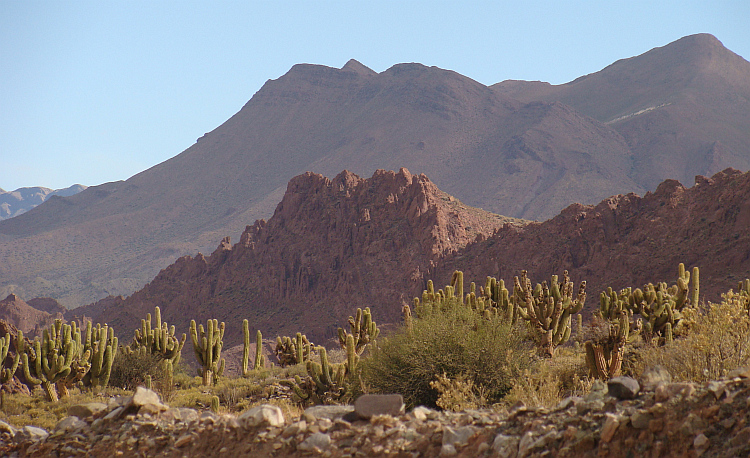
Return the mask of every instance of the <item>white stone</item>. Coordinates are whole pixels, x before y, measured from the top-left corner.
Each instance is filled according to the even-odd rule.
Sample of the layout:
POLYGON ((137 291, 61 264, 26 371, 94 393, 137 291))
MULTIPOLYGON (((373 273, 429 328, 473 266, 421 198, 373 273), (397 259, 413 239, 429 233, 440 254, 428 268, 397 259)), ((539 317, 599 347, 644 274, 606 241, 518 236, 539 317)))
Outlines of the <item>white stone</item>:
POLYGON ((516 456, 518 449, 519 440, 517 437, 502 435, 504 434, 498 434, 495 438, 493 442, 492 449, 498 456, 511 458, 516 456))
POLYGON ((69 416, 62 419, 56 424, 55 429, 57 431, 70 431, 81 428, 87 426, 87 423, 81 420, 76 416, 69 416))
POLYGON ((285 421, 281 409, 277 406, 265 404, 250 409, 242 414, 238 419, 245 427, 253 427, 263 424, 267 424, 271 426, 283 426, 285 421))

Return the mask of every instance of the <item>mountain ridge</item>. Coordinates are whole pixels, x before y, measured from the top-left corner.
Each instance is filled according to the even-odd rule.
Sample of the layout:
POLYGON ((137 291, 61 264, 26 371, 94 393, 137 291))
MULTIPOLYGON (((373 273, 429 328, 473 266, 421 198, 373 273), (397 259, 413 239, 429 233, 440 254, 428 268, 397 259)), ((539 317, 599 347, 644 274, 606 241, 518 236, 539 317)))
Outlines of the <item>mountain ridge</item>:
MULTIPOLYGON (((750 169, 750 106, 728 103, 745 97, 743 80, 727 69, 727 86, 718 78, 713 85, 700 84, 691 88, 718 101, 712 105, 672 100, 672 104, 609 124, 607 119, 595 119, 582 108, 559 100, 520 101, 457 73, 416 63, 398 64, 378 74, 351 60, 340 69, 308 64, 295 65, 284 75, 268 82, 235 115, 180 154, 124 181, 98 185, 71 197, 52 200, 21 216, 0 222, 0 295, 15 292, 23 297, 50 296, 71 308, 109 295, 132 294, 180 256, 211 251, 224 236, 239 237, 249 221, 268 217, 283 196, 288 180, 308 170, 332 177, 345 168, 365 177, 380 169, 398 170, 402 167, 429 176, 442 190, 473 206, 504 215, 542 220, 555 215, 573 201, 591 205, 613 194, 644 193, 665 179, 709 175, 728 166, 750 169)), ((726 51, 710 51, 714 68, 735 68, 744 76, 745 60, 726 51)), ((684 64, 682 74, 701 82, 697 69, 684 64)), ((699 37, 697 51, 717 44, 699 37)), ((628 59, 629 66, 654 60, 650 57, 628 59)), ((652 64, 641 71, 652 75, 664 70, 652 64)), ((657 52, 678 55, 671 43, 657 52)), ((656 96, 645 108, 665 103, 656 96)), ((619 87, 621 98, 636 90, 619 87)), ((675 86, 673 92, 690 95, 683 86, 675 86)), ((582 82, 602 80, 594 74, 582 82)))

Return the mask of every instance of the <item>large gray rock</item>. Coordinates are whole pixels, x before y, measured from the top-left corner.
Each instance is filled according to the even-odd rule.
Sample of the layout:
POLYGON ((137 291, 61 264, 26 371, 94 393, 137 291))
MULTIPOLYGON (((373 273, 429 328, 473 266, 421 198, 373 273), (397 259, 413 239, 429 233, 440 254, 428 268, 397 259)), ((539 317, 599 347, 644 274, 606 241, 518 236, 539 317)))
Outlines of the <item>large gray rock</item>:
POLYGON ((83 428, 87 426, 86 422, 81 420, 76 416, 69 416, 62 419, 56 424, 55 429, 57 431, 72 431, 83 428))
POLYGON ((355 402, 355 411, 360 418, 367 419, 377 415, 387 415, 396 416, 404 412, 403 396, 399 394, 367 394, 359 397, 355 402))
POLYGON ((37 427, 31 426, 24 426, 16 435, 20 435, 26 439, 35 442, 46 438, 49 434, 46 430, 37 427))
POLYGON ((476 432, 479 428, 469 425, 461 427, 455 429, 449 426, 445 426, 443 430, 442 445, 450 445, 454 447, 467 445, 469 440, 476 432))
POLYGON ((246 427, 253 427, 261 425, 278 426, 283 426, 285 421, 281 409, 277 406, 264 404, 250 409, 242 414, 238 419, 240 423, 246 427))

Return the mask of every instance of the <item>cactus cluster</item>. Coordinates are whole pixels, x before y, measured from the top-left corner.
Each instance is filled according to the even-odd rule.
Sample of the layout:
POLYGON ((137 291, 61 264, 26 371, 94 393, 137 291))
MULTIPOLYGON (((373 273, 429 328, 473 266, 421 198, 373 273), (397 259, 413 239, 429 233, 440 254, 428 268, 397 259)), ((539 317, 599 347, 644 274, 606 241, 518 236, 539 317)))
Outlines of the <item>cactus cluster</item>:
POLYGON ((595 316, 591 325, 592 337, 584 343, 586 354, 586 363, 589 370, 589 377, 606 380, 620 375, 625 351, 625 346, 633 340, 642 330, 642 319, 637 319, 631 322, 632 314, 623 309, 616 320, 606 319, 599 316, 595 316))
POLYGON ((196 358, 200 365, 199 374, 202 378, 202 384, 206 386, 217 383, 219 378, 223 373, 225 366, 225 361, 221 356, 225 326, 224 322, 219 323, 216 319, 208 319, 205 330, 202 324, 197 326, 195 320, 191 320, 190 329, 190 333, 196 358))
POLYGON ((173 366, 179 364, 182 349, 186 340, 186 335, 183 333, 181 338, 178 338, 175 331, 175 326, 168 326, 167 322, 162 322, 160 308, 157 306, 154 313, 155 323, 156 327, 152 327, 152 315, 149 313, 146 318, 141 320, 141 328, 135 330, 135 334, 133 340, 129 345, 125 347, 125 351, 129 353, 135 352, 156 355, 162 359, 171 361, 173 366))
POLYGON ((513 301, 515 309, 522 319, 526 320, 539 335, 539 350, 541 354, 550 357, 554 355, 554 349, 570 339, 572 316, 580 311, 585 303, 586 295, 585 289, 586 281, 581 282, 577 293, 574 297, 574 284, 569 278, 567 270, 563 274, 562 282, 558 282, 558 276, 552 275, 549 287, 546 282, 539 284, 532 290, 531 282, 524 269, 520 277, 514 277, 514 284, 513 301))
POLYGON ((350 333, 346 338, 346 346, 347 360, 339 364, 329 364, 326 348, 322 347, 316 348, 321 362, 307 361, 306 368, 308 375, 304 379, 296 375, 293 383, 289 383, 296 395, 304 402, 316 404, 325 404, 341 401, 350 391, 351 384, 360 358, 356 353, 355 337, 350 333))
POLYGON ((348 341, 349 337, 352 337, 356 354, 361 356, 368 344, 374 342, 380 332, 372 318, 371 312, 369 307, 363 310, 358 308, 354 317, 350 316, 348 320, 351 332, 351 334, 346 332, 342 328, 338 328, 339 343, 342 349, 347 349, 348 341))
POLYGON ((59 398, 58 389, 61 388, 62 394, 67 395, 67 384, 74 378, 79 377, 81 367, 86 373, 91 350, 83 350, 80 331, 74 321, 72 325, 64 324, 57 318, 50 328, 43 331, 42 339, 35 338, 30 347, 26 347, 22 339, 17 340, 17 349, 21 356, 21 364, 27 381, 34 386, 40 384, 49 402, 57 402, 59 398))
MULTIPOLYGON (((568 341, 571 333, 572 316, 581 310, 586 299, 585 281, 581 283, 577 295, 574 296, 574 286, 568 276, 568 272, 564 271, 562 282, 558 282, 558 276, 552 276, 550 285, 544 282, 533 287, 526 271, 521 271, 521 277, 515 277, 513 295, 508 291, 503 280, 487 276, 484 287, 477 288, 475 282, 470 284, 469 293, 463 296, 464 279, 462 271, 455 271, 449 285, 435 293, 433 282, 429 281, 421 299, 414 298, 414 307, 418 318, 450 307, 462 305, 470 308, 485 318, 500 316, 507 322, 515 324, 519 318, 526 320, 539 336, 540 353, 551 357, 556 347, 568 341)), ((411 309, 404 305, 403 312, 405 322, 408 327, 411 319, 411 309)))
POLYGON ((309 342, 306 336, 298 332, 294 338, 277 336, 276 346, 274 352, 278 360, 281 367, 291 366, 312 360, 315 351, 315 347, 313 343, 309 342))
POLYGON ((609 288, 600 294, 600 306, 599 315, 603 318, 616 321, 624 310, 631 315, 640 315, 643 320, 643 332, 644 336, 659 338, 662 343, 671 343, 673 339, 673 331, 682 319, 685 307, 697 307, 699 299, 699 267, 693 267, 692 274, 686 270, 684 264, 680 263, 678 267, 678 276, 676 284, 669 286, 663 282, 655 285, 651 283, 644 286, 643 290, 628 288, 622 290, 618 293, 609 288))

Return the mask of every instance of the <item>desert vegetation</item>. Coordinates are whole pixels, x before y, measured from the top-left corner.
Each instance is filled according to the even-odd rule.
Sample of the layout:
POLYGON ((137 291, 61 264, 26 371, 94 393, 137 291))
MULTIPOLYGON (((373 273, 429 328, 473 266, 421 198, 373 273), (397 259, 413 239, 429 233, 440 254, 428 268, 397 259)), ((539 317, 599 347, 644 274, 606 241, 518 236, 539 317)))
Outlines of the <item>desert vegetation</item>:
POLYGON ((0 337, 1 377, 0 419, 13 424, 51 427, 67 412, 67 406, 127 394, 139 386, 151 387, 172 405, 236 413, 261 403, 274 403, 292 415, 313 404, 346 404, 362 393, 400 393, 409 407, 420 405, 451 411, 504 408, 522 401, 527 405, 551 407, 572 394, 585 394, 596 380, 605 380, 622 374, 638 377, 649 367, 662 366, 677 380, 701 382, 718 378, 750 362, 750 279, 740 283, 736 291, 728 291, 719 303, 701 301, 698 267, 688 270, 680 263, 674 284, 662 282, 616 291, 610 288, 600 293, 598 306, 589 320, 582 316, 587 296, 585 280, 576 286, 566 273, 535 284, 525 271, 513 279, 511 292, 503 279, 487 277, 480 286, 473 282, 465 286, 463 272, 456 271, 447 285, 437 291, 430 280, 421 296, 403 307, 403 322, 387 335, 382 335, 369 308, 358 309, 338 333, 338 349, 314 345, 302 334, 276 337, 275 362, 265 361, 260 330, 253 337, 249 321, 243 321, 244 345, 239 374, 227 377, 222 352, 225 325, 212 318, 203 325, 192 321, 189 332, 197 367, 190 367, 181 356, 188 337, 162 321, 159 307, 144 318, 129 343, 122 345, 109 325, 57 321, 32 342, 20 333, 0 337), (33 389, 24 395, 22 385, 33 389))

